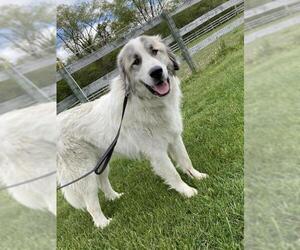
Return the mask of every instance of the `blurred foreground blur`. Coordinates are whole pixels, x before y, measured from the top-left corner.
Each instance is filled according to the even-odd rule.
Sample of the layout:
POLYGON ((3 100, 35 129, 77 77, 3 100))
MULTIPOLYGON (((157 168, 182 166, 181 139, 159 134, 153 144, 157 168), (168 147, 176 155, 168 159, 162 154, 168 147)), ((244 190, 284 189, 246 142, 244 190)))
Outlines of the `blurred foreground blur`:
POLYGON ((56 249, 56 180, 55 176, 56 166, 56 131, 55 127, 56 111, 55 98, 56 94, 55 79, 55 6, 45 1, 10 1, 10 5, 1 1, 0 27, 0 152, 0 249, 56 249))
POLYGON ((300 187, 300 161, 299 157, 300 127, 300 105, 299 101, 300 91, 300 1, 296 0, 273 1, 253 0, 248 0, 245 16, 245 143, 245 249, 300 249, 300 187))

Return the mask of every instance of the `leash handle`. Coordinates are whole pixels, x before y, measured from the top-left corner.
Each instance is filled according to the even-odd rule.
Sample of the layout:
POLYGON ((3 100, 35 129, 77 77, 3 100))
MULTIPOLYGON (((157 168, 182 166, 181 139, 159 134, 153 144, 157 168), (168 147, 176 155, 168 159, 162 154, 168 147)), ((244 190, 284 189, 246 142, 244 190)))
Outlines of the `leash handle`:
POLYGON ((95 174, 99 175, 103 173, 107 167, 110 160, 114 151, 114 149, 117 143, 120 133, 124 116, 128 100, 129 93, 130 92, 126 91, 124 99, 123 104, 121 119, 119 127, 116 135, 114 139, 103 155, 100 157, 96 165, 93 169, 76 179, 70 182, 65 184, 58 187, 57 190, 59 190, 72 184, 86 177, 92 173, 94 172, 95 174))

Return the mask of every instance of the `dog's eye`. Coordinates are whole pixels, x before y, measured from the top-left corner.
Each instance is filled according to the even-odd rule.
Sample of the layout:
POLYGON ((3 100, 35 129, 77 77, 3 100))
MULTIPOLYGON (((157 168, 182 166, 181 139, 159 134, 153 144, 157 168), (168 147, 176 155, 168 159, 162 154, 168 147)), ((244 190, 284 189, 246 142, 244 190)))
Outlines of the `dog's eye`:
POLYGON ((158 53, 158 50, 156 49, 152 49, 152 53, 155 57, 158 53))
POLYGON ((136 57, 132 64, 133 65, 139 65, 140 63, 140 59, 137 57, 136 57))

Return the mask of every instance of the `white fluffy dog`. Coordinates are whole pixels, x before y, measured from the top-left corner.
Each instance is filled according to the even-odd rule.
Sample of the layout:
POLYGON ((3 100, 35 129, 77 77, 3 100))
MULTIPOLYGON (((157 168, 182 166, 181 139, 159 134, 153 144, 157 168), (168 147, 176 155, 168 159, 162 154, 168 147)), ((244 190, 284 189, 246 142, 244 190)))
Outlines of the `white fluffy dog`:
MULTIPOLYGON (((126 89, 130 93, 119 139, 115 149, 115 153, 132 158, 146 157, 150 162, 154 172, 158 175, 171 187, 186 197, 190 197, 197 194, 197 190, 187 185, 177 172, 170 158, 177 162, 182 171, 192 177, 199 179, 207 176, 194 169, 185 147, 181 136, 183 128, 180 110, 180 99, 181 95, 179 79, 175 75, 175 71, 180 68, 172 52, 162 43, 160 36, 142 36, 128 42, 121 51, 118 57, 118 64, 120 75, 111 84, 111 91, 99 99, 79 106, 59 114, 58 173, 59 183, 64 184, 77 178, 93 168, 101 155, 111 143, 117 132, 121 117, 122 105, 126 89)), ((76 208, 86 208, 93 218, 95 225, 102 228, 109 224, 110 220, 105 217, 101 210, 98 198, 98 187, 103 191, 107 199, 114 200, 122 195, 114 191, 108 179, 109 169, 107 168, 100 176, 93 174, 63 189, 64 196, 71 205, 76 208)))
MULTIPOLYGON (((12 111, 0 116, 0 183, 0 187, 13 185, 19 183, 55 172, 56 168, 56 144, 57 140, 56 119, 56 102, 50 102, 36 105, 22 109, 12 111)), ((33 209, 46 209, 55 215, 56 213, 56 174, 51 175, 38 180, 8 189, 7 190, 19 203, 33 209)))

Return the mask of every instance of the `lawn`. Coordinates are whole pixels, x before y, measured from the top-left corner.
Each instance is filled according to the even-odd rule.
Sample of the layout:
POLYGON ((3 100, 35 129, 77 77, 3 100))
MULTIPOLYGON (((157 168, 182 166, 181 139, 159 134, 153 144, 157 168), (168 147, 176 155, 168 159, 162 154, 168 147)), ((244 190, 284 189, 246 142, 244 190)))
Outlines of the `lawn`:
POLYGON ((299 62, 300 48, 299 40, 300 36, 299 24, 257 40, 245 46, 245 59, 246 64, 245 73, 245 248, 250 249, 300 249, 300 209, 299 204, 300 190, 299 145, 300 137, 299 130, 300 120, 299 95, 300 91, 299 78, 300 66, 299 62))
POLYGON ((21 205, 14 200, 4 191, 0 191, 0 220, 1 224, 0 229, 0 249, 3 250, 51 250, 55 249, 56 243, 56 218, 50 213, 43 211, 32 210, 21 205))
POLYGON ((182 112, 184 120, 184 141, 195 168, 211 175, 208 179, 200 181, 192 180, 182 174, 182 178, 190 185, 198 189, 199 194, 191 199, 185 199, 173 190, 169 190, 160 178, 153 174, 148 161, 114 160, 111 165, 111 171, 110 178, 113 186, 117 191, 126 193, 119 200, 111 202, 105 201, 102 193, 99 194, 100 202, 105 215, 113 218, 111 224, 103 230, 95 228, 88 213, 72 208, 63 198, 59 191, 58 196, 57 241, 58 249, 229 249, 243 249, 243 117, 243 46, 237 46, 221 54, 206 67, 182 82, 183 98, 182 112))

